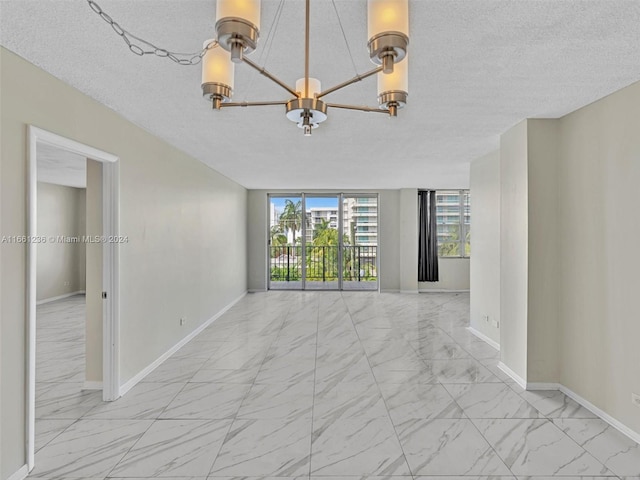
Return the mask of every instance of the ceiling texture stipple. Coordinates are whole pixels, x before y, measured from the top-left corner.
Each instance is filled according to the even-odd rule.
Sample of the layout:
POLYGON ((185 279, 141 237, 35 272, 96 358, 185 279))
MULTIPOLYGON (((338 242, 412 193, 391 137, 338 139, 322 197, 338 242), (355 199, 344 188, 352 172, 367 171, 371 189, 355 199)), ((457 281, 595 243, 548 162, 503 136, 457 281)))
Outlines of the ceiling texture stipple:
MULTIPOLYGON (((303 137, 298 129, 285 118, 282 106, 215 110, 201 97, 199 66, 181 67, 166 59, 131 54, 119 36, 81 0, 0 0, 0 41, 2 45, 247 188, 286 189, 335 188, 339 189, 424 187, 459 188, 468 186, 469 162, 499 147, 499 135, 524 118, 558 118, 640 79, 640 2, 636 0, 410 0, 410 61, 408 106, 393 121, 380 114, 335 110, 310 138, 303 137)), ((101 0, 98 4, 128 31, 171 51, 194 52, 214 33, 215 0, 101 0)), ((304 33, 304 1, 288 0, 267 57, 265 40, 280 1, 262 0, 262 41, 250 58, 292 85, 303 75, 304 33)), ((312 0, 310 74, 328 88, 355 74, 330 0, 312 0)), ((335 0, 359 74, 372 68, 367 51, 366 0, 335 0)), ((237 65, 234 101, 285 100, 287 94, 246 65, 237 65)), ((327 97, 328 102, 376 106, 376 78, 372 77, 327 97)))

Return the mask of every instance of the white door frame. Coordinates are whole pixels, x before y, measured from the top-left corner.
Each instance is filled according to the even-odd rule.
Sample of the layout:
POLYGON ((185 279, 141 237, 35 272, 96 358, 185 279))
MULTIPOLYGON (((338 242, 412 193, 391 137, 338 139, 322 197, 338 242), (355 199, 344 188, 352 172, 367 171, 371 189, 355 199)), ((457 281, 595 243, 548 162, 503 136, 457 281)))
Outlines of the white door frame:
MULTIPOLYGON (((37 143, 43 143, 102 162, 103 192, 103 234, 106 239, 119 236, 119 157, 36 127, 29 124, 28 129, 28 235, 32 240, 37 237, 37 143)), ((103 246, 103 289, 106 294, 106 299, 103 303, 103 400, 112 401, 119 398, 119 242, 104 241, 103 246)), ((32 470, 35 464, 35 397, 36 363, 36 278, 37 242, 31 241, 27 243, 27 375, 27 422, 26 429, 28 470, 32 470)))

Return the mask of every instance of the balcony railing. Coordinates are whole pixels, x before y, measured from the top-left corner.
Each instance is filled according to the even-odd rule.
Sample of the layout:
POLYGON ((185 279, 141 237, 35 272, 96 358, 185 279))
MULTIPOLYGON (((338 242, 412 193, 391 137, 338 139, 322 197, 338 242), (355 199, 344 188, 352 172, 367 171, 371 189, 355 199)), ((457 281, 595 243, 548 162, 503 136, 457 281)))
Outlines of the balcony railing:
MULTIPOLYGON (((377 282, 377 246, 342 246, 342 266, 339 265, 339 247, 332 245, 306 245, 306 258, 305 281, 320 281, 324 282, 337 281, 340 272, 344 281, 369 282, 377 282)), ((271 281, 293 282, 302 280, 303 268, 302 246, 269 246, 270 262, 270 277, 271 281)))

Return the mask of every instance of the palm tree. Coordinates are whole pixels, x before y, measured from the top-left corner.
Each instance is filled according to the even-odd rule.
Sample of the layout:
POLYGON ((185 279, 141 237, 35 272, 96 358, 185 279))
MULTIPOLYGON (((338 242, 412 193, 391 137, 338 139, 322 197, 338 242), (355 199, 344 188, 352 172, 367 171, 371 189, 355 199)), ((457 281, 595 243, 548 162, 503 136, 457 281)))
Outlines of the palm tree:
POLYGON ((320 223, 315 225, 313 231, 314 245, 315 243, 315 239, 322 235, 325 231, 329 229, 330 221, 326 219, 321 219, 320 223))
POLYGON ((296 239, 295 232, 301 230, 303 221, 302 202, 301 200, 295 203, 291 199, 286 199, 283 212, 279 218, 279 226, 284 231, 292 231, 292 243, 295 244, 296 239))
POLYGON ((270 241, 272 257, 278 257, 282 249, 278 247, 286 246, 287 242, 287 238, 279 225, 271 226, 270 233, 270 241))

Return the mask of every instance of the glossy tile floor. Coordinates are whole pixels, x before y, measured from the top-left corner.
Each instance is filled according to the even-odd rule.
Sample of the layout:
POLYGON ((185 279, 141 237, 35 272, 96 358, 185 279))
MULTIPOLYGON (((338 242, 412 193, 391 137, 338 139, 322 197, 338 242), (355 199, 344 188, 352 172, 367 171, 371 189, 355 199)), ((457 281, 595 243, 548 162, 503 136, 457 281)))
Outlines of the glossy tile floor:
POLYGON ((38 449, 33 476, 44 478, 133 479, 156 477, 197 480, 239 477, 278 477, 323 479, 382 477, 469 479, 560 476, 566 480, 600 477, 640 479, 640 447, 559 392, 523 392, 496 368, 498 352, 467 332, 469 301, 467 294, 432 294, 410 295, 369 293, 273 292, 249 295, 116 402, 102 403, 98 392, 78 392, 76 364, 80 349, 71 345, 82 340, 69 328, 47 328, 47 323, 72 322, 75 299, 46 306, 51 318, 42 322, 41 341, 55 344, 41 351, 41 370, 55 383, 38 385, 38 449), (63 350, 70 367, 47 361, 63 350))

